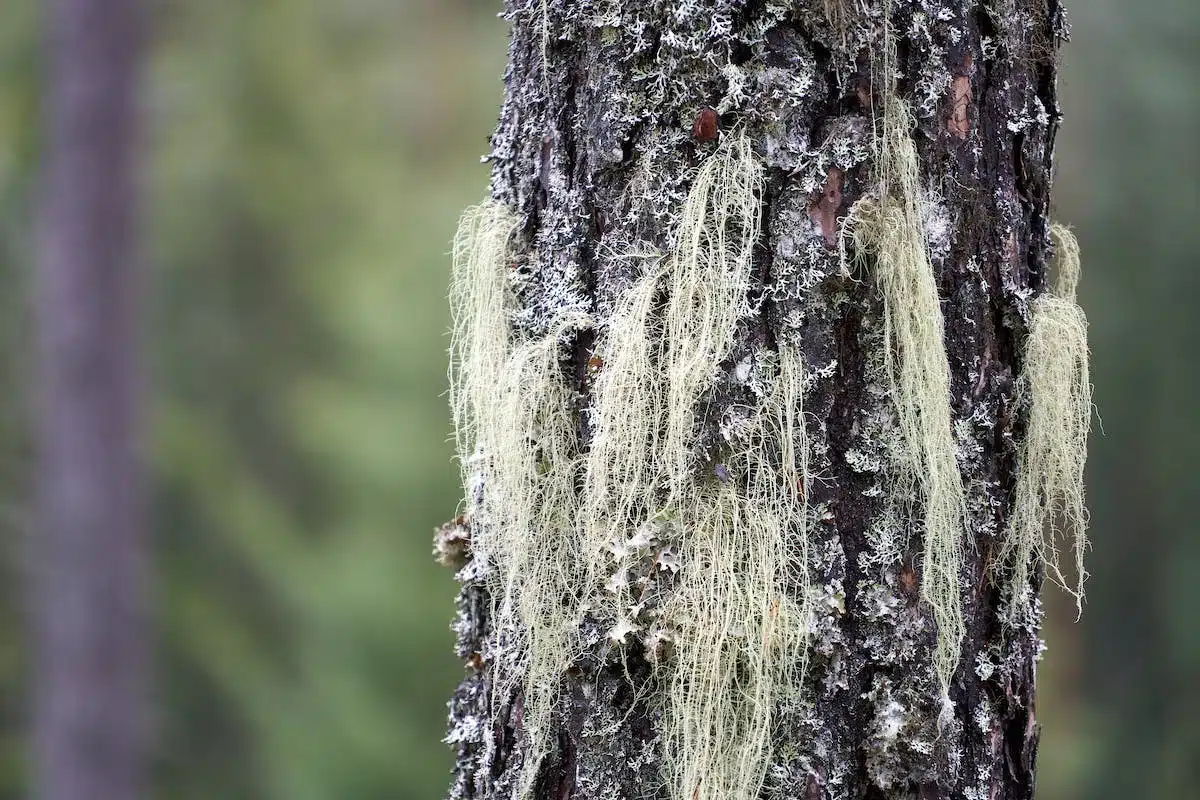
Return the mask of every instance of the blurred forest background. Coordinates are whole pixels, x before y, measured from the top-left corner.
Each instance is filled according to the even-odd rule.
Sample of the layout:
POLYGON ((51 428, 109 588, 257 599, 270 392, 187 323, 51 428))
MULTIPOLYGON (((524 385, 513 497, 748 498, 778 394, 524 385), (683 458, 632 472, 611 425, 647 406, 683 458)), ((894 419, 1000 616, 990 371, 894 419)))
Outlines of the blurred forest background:
MULTIPOLYGON (((454 513, 457 501, 445 403, 447 249, 458 213, 486 192, 487 171, 479 162, 500 103, 506 38, 497 0, 157 0, 144 102, 150 125, 142 166, 147 188, 143 230, 149 278, 147 356, 152 368, 157 652, 155 797, 302 800, 433 799, 446 787, 451 754, 441 742, 446 701, 462 669, 451 653, 452 580, 429 557, 432 529, 454 513)), ((1088 604, 1078 625, 1069 602, 1053 594, 1039 690, 1040 799, 1193 797, 1200 775, 1200 547, 1195 511, 1200 434, 1196 421, 1200 230, 1197 159, 1200 8, 1193 0, 1075 0, 1061 88, 1067 119, 1058 154, 1057 217, 1076 226, 1086 252, 1082 302, 1092 322, 1096 395, 1105 430, 1093 443, 1089 482, 1094 542, 1088 604)), ((0 16, 0 565, 0 800, 23 796, 26 750, 22 729, 28 673, 19 591, 20 563, 27 536, 29 286, 32 185, 39 155, 40 25, 36 0, 3 0, 0 16)))

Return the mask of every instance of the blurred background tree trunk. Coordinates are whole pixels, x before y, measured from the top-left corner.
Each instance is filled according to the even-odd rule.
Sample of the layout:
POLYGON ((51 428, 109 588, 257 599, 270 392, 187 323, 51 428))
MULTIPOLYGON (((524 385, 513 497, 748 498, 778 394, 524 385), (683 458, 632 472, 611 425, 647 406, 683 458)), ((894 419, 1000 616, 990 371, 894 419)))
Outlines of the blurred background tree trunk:
MULTIPOLYGON (((653 248, 667 253, 693 170, 735 126, 748 132, 767 171, 755 298, 762 298, 762 314, 744 323, 726 369, 786 336, 801 343, 810 379, 804 398, 812 450, 810 505, 821 514, 811 569, 826 601, 815 627, 807 685, 809 709, 781 725, 766 788, 772 798, 1031 799, 1039 728, 1035 715, 1034 670, 1041 643, 1035 630, 1000 625, 1001 596, 984 574, 1011 504, 1019 419, 1013 395, 1030 299, 1045 287, 1053 139, 1060 119, 1056 99, 1057 48, 1067 32, 1057 0, 909 0, 809 3, 509 0, 506 11, 513 27, 504 106, 492 144, 493 196, 521 214, 532 274, 519 324, 535 328, 569 297, 603 320, 630 279, 628 252, 653 248), (940 729, 930 662, 935 630, 928 607, 919 600, 921 531, 893 530, 904 555, 880 564, 876 547, 887 530, 886 438, 892 413, 883 371, 882 305, 870 270, 849 277, 841 272, 836 247, 848 208, 874 188, 873 132, 887 82, 879 71, 885 15, 896 38, 896 91, 915 111, 925 229, 942 305, 952 380, 952 411, 971 517, 962 595, 968 628, 952 689, 953 720, 940 729)), ((541 765, 535 795, 541 800, 658 796, 660 686, 639 644, 622 654, 597 650, 564 674, 552 753, 541 765)), ((494 697, 489 666, 488 586, 467 577, 460 597, 459 650, 469 669, 451 704, 450 742, 458 748, 454 798, 508 798, 524 766, 521 694, 494 697)), ((593 341, 581 332, 569 367, 585 409, 593 341)))
POLYGON ((31 616, 36 644, 33 668, 34 796, 51 800, 125 800, 140 796, 146 786, 147 665, 146 542, 139 429, 140 385, 136 353, 136 87, 141 37, 136 0, 52 0, 46 10, 48 88, 44 101, 46 140, 41 188, 37 274, 37 513, 32 548, 31 616))

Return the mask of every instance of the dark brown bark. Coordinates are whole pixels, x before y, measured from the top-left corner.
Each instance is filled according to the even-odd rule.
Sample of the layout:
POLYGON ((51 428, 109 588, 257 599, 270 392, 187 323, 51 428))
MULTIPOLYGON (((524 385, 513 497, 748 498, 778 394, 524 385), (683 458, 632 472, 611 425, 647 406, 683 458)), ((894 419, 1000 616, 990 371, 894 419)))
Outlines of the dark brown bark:
POLYGON ((37 515, 33 539, 30 601, 34 638, 33 773, 34 795, 52 800, 126 800, 143 794, 145 766, 147 659, 142 461, 138 447, 139 385, 136 352, 135 200, 136 82, 140 40, 137 0, 56 0, 48 5, 46 127, 37 270, 37 515))
MULTIPOLYGON (((842 276, 835 245, 849 207, 873 188, 872 132, 881 103, 882 1, 862 17, 852 1, 843 31, 830 24, 825 2, 611 2, 509 0, 513 31, 505 104, 493 143, 493 195, 524 215, 523 241, 535 261, 520 323, 537 331, 565 304, 578 304, 603 319, 630 280, 628 260, 618 256, 638 242, 666 249, 694 168, 717 146, 709 134, 716 109, 721 136, 741 125, 767 168, 759 267, 762 314, 745 322, 727 368, 787 331, 801 343, 812 382, 805 394, 815 480, 809 503, 823 510, 811 570, 832 601, 811 642, 809 710, 782 725, 765 793, 773 798, 1031 799, 1038 732, 1034 702, 1034 664, 1041 644, 1034 626, 1007 628, 1000 623, 1003 598, 987 577, 988 562, 1011 505, 1020 414, 1013 397, 1030 298, 1043 289, 1048 248, 1047 220, 1054 135, 1058 122, 1055 88, 1057 46, 1067 32, 1057 0, 895 0, 887 5, 896 39, 897 92, 915 111, 922 184, 929 196, 926 230, 945 321, 959 462, 968 493, 971 538, 962 574, 967 633, 951 693, 954 720, 938 729, 939 704, 930 666, 935 626, 919 596, 921 530, 900 529, 904 558, 880 564, 876 540, 885 521, 890 403, 878 363, 884 347, 880 299, 869 271, 842 276)), ((634 645, 620 658, 597 652, 567 673, 558 706, 556 751, 541 765, 538 799, 665 797, 658 776, 655 672, 634 645)), ((524 763, 520 696, 492 697, 488 662, 488 587, 466 579, 456 628, 469 671, 451 703, 451 740, 458 750, 454 798, 508 798, 524 763)), ((572 373, 586 408, 591 334, 579 334, 572 373)), ((736 380, 718 381, 713 406, 738 401, 736 380)))

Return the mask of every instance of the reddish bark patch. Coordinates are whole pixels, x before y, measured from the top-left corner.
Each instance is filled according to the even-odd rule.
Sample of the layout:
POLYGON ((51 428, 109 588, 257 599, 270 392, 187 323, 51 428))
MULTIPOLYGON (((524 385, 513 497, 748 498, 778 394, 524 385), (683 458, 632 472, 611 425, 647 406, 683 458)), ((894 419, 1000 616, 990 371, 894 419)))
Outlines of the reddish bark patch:
POLYGON ((837 243, 837 213, 842 204, 842 189, 844 174, 842 170, 835 168, 828 172, 826 184, 820 196, 809 205, 809 215, 815 226, 819 226, 827 245, 833 248, 837 243))
POLYGON ((710 141, 716 139, 718 135, 719 119, 717 112, 713 108, 705 107, 698 114, 693 124, 692 133, 693 137, 700 141, 710 141))
POLYGON ((1011 266, 1016 267, 1018 263, 1019 249, 1017 235, 1014 230, 1009 235, 1004 244, 1003 255, 1007 263, 1011 266))
POLYGON ((963 75, 955 78, 952 83, 950 92, 951 112, 947 122, 947 130, 953 135, 960 139, 965 140, 970 132, 970 107, 972 100, 972 91, 969 77, 963 75))
POLYGON ((905 563, 899 573, 899 579, 901 588, 907 596, 914 598, 919 594, 919 577, 914 567, 910 563, 905 563))

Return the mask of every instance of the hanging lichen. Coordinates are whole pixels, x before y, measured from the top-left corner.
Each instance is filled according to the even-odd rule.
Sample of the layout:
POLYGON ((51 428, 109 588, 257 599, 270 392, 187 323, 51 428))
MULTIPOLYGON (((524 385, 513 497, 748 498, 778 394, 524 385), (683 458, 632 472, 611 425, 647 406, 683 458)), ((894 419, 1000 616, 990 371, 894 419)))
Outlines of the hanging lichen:
POLYGON ((621 641, 644 626, 645 595, 632 596, 627 560, 648 542, 668 539, 676 580, 654 618, 656 634, 672 641, 672 656, 658 665, 669 676, 664 709, 666 778, 671 795, 682 800, 756 796, 769 762, 772 728, 779 703, 798 696, 805 660, 807 573, 806 509, 807 445, 802 420, 803 369, 797 352, 789 348, 764 356, 765 388, 757 405, 728 408, 721 426, 726 448, 718 476, 701 468, 697 450, 701 409, 733 345, 738 321, 749 315, 753 249, 759 234, 761 169, 744 134, 731 135, 699 169, 686 200, 672 253, 647 259, 644 274, 626 291, 601 329, 590 419, 593 427, 580 518, 589 566, 592 608, 612 625, 612 641, 621 641))
MULTIPOLYGON (((579 441, 572 386, 561 360, 572 333, 593 323, 578 313, 559 318, 541 339, 513 332, 508 244, 517 223, 503 210, 488 204, 467 214, 456 246, 455 335, 452 395, 466 489, 473 508, 473 550, 492 587, 494 629, 491 648, 496 703, 521 692, 527 755, 518 794, 528 796, 549 743, 559 680, 580 647, 579 627, 587 616, 610 626, 609 640, 618 645, 647 624, 645 594, 631 591, 631 556, 651 542, 672 548, 674 582, 656 603, 655 632, 673 643, 670 657, 656 663, 670 686, 664 698, 665 779, 675 800, 757 797, 771 760, 772 732, 781 708, 800 698, 808 629, 807 441, 802 416, 803 370, 798 351, 788 345, 757 355, 756 403, 713 407, 710 395, 742 321, 750 315, 754 248, 760 233, 762 173, 747 136, 734 132, 699 168, 687 196, 669 255, 639 257, 644 268, 597 329, 587 447, 579 441), (704 420, 715 410, 721 414, 718 452, 699 450, 704 420)), ((924 508, 923 596, 932 608, 938 634, 934 666, 946 694, 964 629, 958 595, 966 509, 951 434, 949 379, 940 309, 922 226, 916 155, 908 113, 897 100, 887 105, 878 153, 880 192, 855 206, 850 234, 859 254, 870 253, 884 305, 885 361, 904 447, 894 493, 924 508)))
POLYGON ((664 367, 667 377, 666 429, 664 443, 666 476, 672 493, 682 492, 694 466, 695 417, 699 400, 716 378, 721 360, 727 356, 733 343, 737 322, 749 314, 748 294, 754 246, 759 234, 759 200, 762 190, 762 170, 752 153, 750 141, 744 134, 732 135, 699 170, 685 202, 667 280, 668 295, 664 327, 664 367))
POLYGON ((508 264, 510 240, 520 220, 500 203, 486 202, 466 210, 461 217, 453 244, 453 266, 449 297, 452 320, 449 383, 457 453, 464 487, 470 487, 475 471, 472 465, 479 448, 479 437, 493 422, 492 390, 499 378, 509 351, 510 338, 508 264))
POLYGON ((806 439, 801 422, 802 367, 798 356, 789 349, 782 350, 772 392, 755 408, 733 408, 724 426, 732 449, 723 465, 725 477, 696 484, 688 503, 680 505, 683 545, 679 581, 665 615, 674 623, 675 656, 667 699, 664 759, 672 797, 681 800, 753 799, 759 796, 771 758, 772 734, 780 706, 798 701, 805 667, 807 626, 806 439))
MULTIPOLYGON (((484 488, 488 538, 477 545, 495 561, 501 590, 493 621, 503 645, 495 660, 497 683, 503 697, 509 688, 523 682, 523 725, 530 741, 530 764, 539 764, 549 744, 551 715, 561 676, 573 656, 577 619, 574 598, 582 561, 575 526, 578 504, 576 488, 581 463, 576 420, 572 411, 573 390, 565 376, 559 354, 568 335, 591 324, 585 316, 572 315, 558 321, 545 337, 516 345, 494 390, 498 424, 485 439, 491 459, 490 481, 484 488)), ((532 781, 537 769, 529 769, 524 778, 532 781)))
POLYGON ((600 332, 594 359, 596 375, 589 417, 593 433, 586 459, 580 526, 589 579, 587 585, 600 617, 620 623, 631 603, 628 586, 613 577, 618 554, 635 526, 651 517, 660 503, 661 433, 664 425, 665 387, 659 369, 661 326, 655 316, 655 305, 664 276, 655 258, 644 276, 628 290, 600 332))
POLYGON ((472 550, 491 587, 494 645, 491 654, 498 704, 520 687, 531 767, 524 775, 531 781, 548 746, 551 714, 561 674, 570 661, 576 623, 575 603, 569 602, 579 578, 580 552, 574 528, 578 503, 576 488, 581 462, 576 420, 572 411, 573 392, 561 364, 561 352, 569 335, 592 324, 584 314, 567 314, 555 322, 543 338, 525 338, 512 332, 510 324, 508 244, 516 225, 510 213, 493 203, 467 211, 455 240, 451 304, 454 317, 451 377, 451 397, 468 501, 472 508, 472 550))
POLYGON ((1031 306, 1031 320, 1023 357, 1023 373, 1018 383, 1018 402, 1028 409, 1028 420, 1020 451, 1014 504, 998 562, 1008 573, 1008 589, 1015 614, 1028 614, 1032 603, 1031 566, 1035 557, 1076 600, 1078 610, 1082 610, 1087 517, 1084 499, 1083 477, 1092 409, 1086 315, 1074 300, 1080 273, 1079 245, 1068 228, 1054 223, 1050 229, 1058 278, 1052 289, 1036 299, 1031 306), (1074 554, 1076 580, 1072 589, 1059 567, 1059 542, 1068 543, 1074 554))
POLYGON ((887 98, 881 134, 876 146, 880 183, 879 196, 858 202, 848 223, 856 253, 873 255, 874 274, 884 305, 885 365, 904 448, 894 491, 897 499, 913 497, 914 505, 923 505, 924 541, 921 594, 931 608, 938 631, 934 663, 945 696, 959 659, 964 626, 959 589, 967 518, 965 493, 956 458, 950 406, 950 371, 944 340, 944 324, 922 221, 917 153, 910 132, 915 124, 901 100, 887 98))

